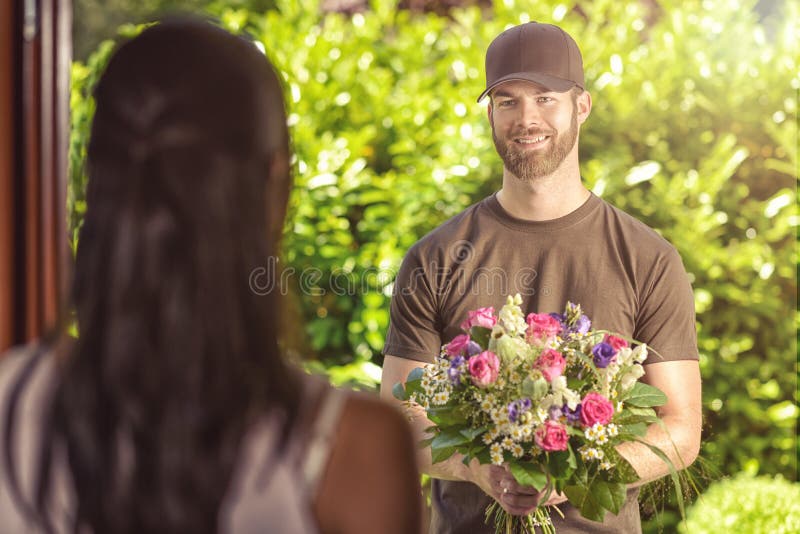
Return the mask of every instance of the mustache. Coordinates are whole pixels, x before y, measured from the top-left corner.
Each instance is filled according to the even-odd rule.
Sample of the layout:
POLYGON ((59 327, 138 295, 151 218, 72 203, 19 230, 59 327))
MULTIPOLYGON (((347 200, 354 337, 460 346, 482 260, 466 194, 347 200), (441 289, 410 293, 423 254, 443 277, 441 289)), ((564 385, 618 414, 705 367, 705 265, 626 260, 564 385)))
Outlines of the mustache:
POLYGON ((508 138, 527 137, 527 136, 534 137, 543 135, 548 136, 555 136, 557 132, 550 130, 543 130, 539 128, 524 128, 512 131, 508 136, 508 138))

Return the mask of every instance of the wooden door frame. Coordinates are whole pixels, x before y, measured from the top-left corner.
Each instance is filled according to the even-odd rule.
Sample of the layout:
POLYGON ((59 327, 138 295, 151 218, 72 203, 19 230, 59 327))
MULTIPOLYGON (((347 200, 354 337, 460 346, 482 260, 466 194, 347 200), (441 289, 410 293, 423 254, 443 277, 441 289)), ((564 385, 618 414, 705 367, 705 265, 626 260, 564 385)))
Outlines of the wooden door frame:
POLYGON ((0 70, 3 79, 0 94, 0 233, 0 350, 38 338, 55 324, 64 301, 69 256, 66 222, 66 193, 69 129, 69 85, 71 61, 71 0, 12 0, 4 2, 0 12, 0 35, 4 36, 0 70))

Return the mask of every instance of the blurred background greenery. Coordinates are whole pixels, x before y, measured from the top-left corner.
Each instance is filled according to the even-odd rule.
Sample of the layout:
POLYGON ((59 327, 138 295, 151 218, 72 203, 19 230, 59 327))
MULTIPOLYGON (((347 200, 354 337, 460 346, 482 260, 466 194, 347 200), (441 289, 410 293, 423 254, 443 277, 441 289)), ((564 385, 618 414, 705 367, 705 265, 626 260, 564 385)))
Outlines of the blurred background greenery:
MULTIPOLYGON (((247 33, 260 44, 283 75, 295 156, 295 180, 281 266, 287 292, 286 350, 308 367, 328 374, 334 383, 373 390, 378 382, 394 275, 407 248, 441 222, 500 187, 501 163, 493 148, 484 104, 474 103, 483 86, 483 57, 490 40, 507 26, 531 20, 556 23, 572 34, 581 47, 594 109, 581 134, 582 174, 589 189, 655 228, 679 249, 694 285, 704 393, 703 457, 716 478, 735 474, 776 476, 797 486, 797 336, 798 118, 800 9, 796 2, 743 0, 550 0, 440 1, 196 0, 181 3, 174 0, 76 0, 69 201, 70 228, 78 229, 83 211, 85 145, 92 113, 91 89, 117 38, 138 31, 130 24, 145 22, 178 6, 209 14, 231 31, 247 33)), ((674 531, 678 520, 669 505, 646 529, 674 531)), ((761 479, 747 479, 756 490, 761 479)))

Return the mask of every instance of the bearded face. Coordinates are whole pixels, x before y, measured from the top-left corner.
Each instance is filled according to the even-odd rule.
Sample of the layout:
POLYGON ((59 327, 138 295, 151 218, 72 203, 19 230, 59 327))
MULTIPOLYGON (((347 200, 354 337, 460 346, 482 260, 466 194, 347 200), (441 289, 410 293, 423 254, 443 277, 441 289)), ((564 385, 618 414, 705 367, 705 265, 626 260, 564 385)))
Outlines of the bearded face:
POLYGON ((578 131, 576 108, 573 102, 572 112, 569 129, 562 132, 547 127, 543 128, 535 127, 514 129, 507 134, 497 132, 493 122, 492 127, 492 135, 497 152, 501 157, 506 168, 523 182, 532 182, 542 177, 552 174, 564 160, 574 146, 577 139, 578 131))

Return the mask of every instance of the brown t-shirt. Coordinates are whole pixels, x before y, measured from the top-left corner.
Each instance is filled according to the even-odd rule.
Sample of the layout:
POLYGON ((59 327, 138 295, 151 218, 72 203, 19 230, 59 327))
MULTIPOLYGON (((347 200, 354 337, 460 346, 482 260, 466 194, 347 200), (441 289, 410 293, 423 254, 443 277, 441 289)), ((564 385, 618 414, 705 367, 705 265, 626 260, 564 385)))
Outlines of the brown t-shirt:
MULTIPOLYGON (((650 345, 661 357, 651 354, 645 365, 671 360, 698 359, 693 298, 690 284, 677 251, 652 229, 592 194, 584 204, 564 217, 546 221, 527 221, 514 218, 503 209, 494 195, 475 204, 425 236, 409 250, 398 273, 391 305, 391 320, 383 353, 424 362, 432 362, 442 345, 460 333, 459 326, 469 311, 484 306, 502 307, 508 295, 521 294, 525 313, 563 312, 566 301, 580 304, 595 328, 615 331, 650 345)), ((484 523, 484 510, 492 501, 474 484, 432 479, 432 534, 470 534, 491 533, 495 530, 484 523)), ((557 533, 641 533, 636 490, 629 490, 626 504, 617 516, 608 513, 603 524, 586 520, 568 503, 559 506, 566 519, 553 515, 557 533)))

